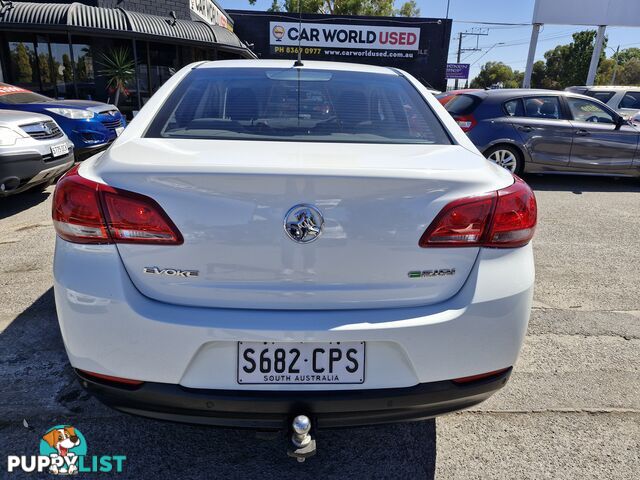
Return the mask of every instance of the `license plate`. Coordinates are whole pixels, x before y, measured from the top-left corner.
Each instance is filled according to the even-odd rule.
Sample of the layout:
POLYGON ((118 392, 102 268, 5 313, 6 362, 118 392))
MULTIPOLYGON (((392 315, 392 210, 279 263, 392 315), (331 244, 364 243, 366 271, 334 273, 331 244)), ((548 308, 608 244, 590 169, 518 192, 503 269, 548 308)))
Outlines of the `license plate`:
POLYGON ((66 143, 64 144, 60 144, 52 146, 51 147, 51 152, 54 157, 65 155, 69 153, 69 148, 67 144, 66 143))
POLYGON ((124 130, 124 127, 116 127, 115 130, 116 136, 120 136, 124 130))
POLYGON ((365 342, 290 343, 268 342, 238 342, 238 362, 237 383, 242 384, 362 384, 365 379, 365 342))

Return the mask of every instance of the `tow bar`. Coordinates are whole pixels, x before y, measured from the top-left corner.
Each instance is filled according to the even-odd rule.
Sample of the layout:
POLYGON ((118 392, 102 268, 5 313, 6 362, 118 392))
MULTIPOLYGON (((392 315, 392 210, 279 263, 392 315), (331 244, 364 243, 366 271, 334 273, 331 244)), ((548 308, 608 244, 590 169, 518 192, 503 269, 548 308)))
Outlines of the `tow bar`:
POLYGON ((302 463, 308 458, 316 454, 316 442, 309 433, 311 429, 311 421, 306 415, 298 415, 293 419, 292 426, 291 444, 289 446, 287 450, 287 455, 296 458, 298 462, 302 463))

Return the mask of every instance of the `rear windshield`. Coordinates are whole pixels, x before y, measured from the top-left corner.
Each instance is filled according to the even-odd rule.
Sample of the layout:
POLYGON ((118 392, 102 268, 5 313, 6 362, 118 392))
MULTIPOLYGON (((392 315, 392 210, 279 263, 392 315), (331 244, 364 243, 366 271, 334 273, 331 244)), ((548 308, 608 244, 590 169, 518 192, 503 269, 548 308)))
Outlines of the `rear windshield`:
POLYGON ((466 115, 471 114, 476 107, 480 102, 479 98, 475 96, 463 94, 458 94, 448 101, 445 105, 446 110, 452 115, 466 115))
POLYGON ((150 125, 145 136, 156 138, 184 138, 329 142, 434 144, 452 144, 450 139, 441 123, 423 98, 405 78, 395 75, 293 68, 282 69, 224 68, 194 69, 170 95, 150 125))

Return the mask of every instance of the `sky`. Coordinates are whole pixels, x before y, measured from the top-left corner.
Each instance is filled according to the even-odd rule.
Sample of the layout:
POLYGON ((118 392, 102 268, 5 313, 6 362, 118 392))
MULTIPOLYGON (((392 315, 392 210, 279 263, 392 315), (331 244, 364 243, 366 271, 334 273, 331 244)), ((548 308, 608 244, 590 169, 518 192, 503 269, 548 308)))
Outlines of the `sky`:
MULTIPOLYGON (((489 35, 480 37, 466 37, 463 42, 463 49, 480 47, 480 51, 469 51, 462 54, 462 62, 472 64, 470 78, 477 75, 482 65, 488 61, 502 61, 515 70, 523 71, 525 67, 531 33, 531 24, 535 0, 450 0, 449 17, 454 21, 449 52, 449 62, 456 62, 458 32, 471 31, 481 29, 489 35), (527 25, 488 25, 481 22, 520 24, 527 25)), ((536 60, 542 59, 545 52, 560 44, 568 44, 571 40, 571 34, 589 28, 582 26, 545 25, 540 33, 536 53, 536 60)), ((640 28, 607 27, 608 47, 606 54, 609 58, 615 49, 619 44, 621 49, 632 47, 640 47, 640 28)), ((445 18, 448 0, 416 0, 422 17, 430 17, 445 18)), ((251 6, 247 0, 218 0, 224 9, 268 10, 273 0, 257 0, 255 5, 251 6)), ((400 6, 403 0, 396 0, 396 7, 400 6)))

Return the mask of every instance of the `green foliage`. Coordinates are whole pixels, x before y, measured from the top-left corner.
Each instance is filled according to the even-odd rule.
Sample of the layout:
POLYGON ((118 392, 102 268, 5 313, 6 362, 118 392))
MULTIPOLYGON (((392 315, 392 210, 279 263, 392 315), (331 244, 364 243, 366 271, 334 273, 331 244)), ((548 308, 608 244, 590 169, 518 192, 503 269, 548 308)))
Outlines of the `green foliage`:
MULTIPOLYGON (((547 51, 544 55, 546 61, 539 61, 534 64, 531 84, 533 88, 563 89, 569 86, 585 84, 593 51, 596 32, 591 29, 573 34, 573 42, 567 45, 560 45, 551 50, 547 51)), ((605 58, 606 38, 600 59, 595 81, 596 85, 609 85, 613 82, 615 70, 615 85, 640 85, 640 48, 631 48, 619 51, 610 58, 605 58)))
POLYGON ((28 83, 32 81, 33 77, 33 72, 30 53, 26 46, 21 42, 16 45, 15 50, 11 52, 12 62, 16 71, 16 79, 18 83, 28 83))
POLYGON ((127 85, 135 76, 135 63, 131 56, 128 48, 114 48, 105 53, 101 53, 100 59, 97 63, 101 68, 98 72, 99 75, 107 77, 107 88, 114 90, 116 94, 114 104, 117 105, 120 93, 127 94, 127 85))
POLYGON ((73 71, 71 59, 69 55, 65 53, 62 57, 63 65, 62 78, 65 83, 69 83, 73 81, 73 71))
POLYGON ((621 85, 640 85, 640 51, 637 56, 631 58, 627 61, 620 67, 618 67, 618 70, 615 83, 621 85))
POLYGON ((416 17, 420 16, 420 10, 415 0, 406 1, 396 13, 397 16, 408 17, 416 17))
POLYGON ((480 73, 471 81, 470 88, 489 88, 494 87, 511 88, 515 88, 519 87, 523 79, 523 73, 513 69, 507 65, 501 62, 490 61, 481 67, 480 73))
MULTIPOLYGON (((274 12, 289 12, 316 13, 343 15, 391 16, 397 15, 402 16, 418 16, 420 11, 415 0, 409 0, 401 5, 397 11, 394 6, 394 0, 281 0, 273 0, 269 11, 274 12)), ((254 5, 256 0, 248 0, 251 5, 254 5)))
MULTIPOLYGON (((562 89, 574 85, 583 85, 586 80, 593 51, 596 34, 596 30, 587 30, 573 34, 573 42, 567 45, 559 45, 544 54, 546 62, 543 66, 539 64, 535 82, 532 74, 532 88, 562 89)), ((605 59, 604 52, 608 41, 605 37, 603 45, 603 52, 601 56, 601 61, 605 59)))

